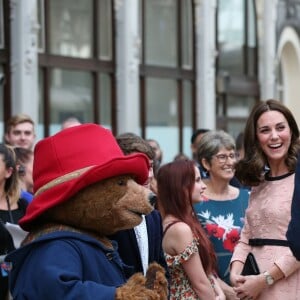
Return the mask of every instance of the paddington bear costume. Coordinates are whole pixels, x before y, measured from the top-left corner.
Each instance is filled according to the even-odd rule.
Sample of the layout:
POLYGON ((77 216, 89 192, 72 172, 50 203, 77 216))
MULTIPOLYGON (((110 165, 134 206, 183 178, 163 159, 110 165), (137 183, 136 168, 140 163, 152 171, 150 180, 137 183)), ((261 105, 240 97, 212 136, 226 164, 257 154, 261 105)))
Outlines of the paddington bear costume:
POLYGON ((20 226, 29 233, 23 243, 22 247, 7 256, 6 261, 12 265, 9 277, 11 293, 14 299, 44 299, 94 299, 167 299, 167 285, 163 269, 156 262, 150 266, 145 278, 141 273, 134 274, 127 282, 124 273, 126 267, 118 255, 116 243, 106 237, 119 230, 131 228, 139 224, 142 220, 141 215, 150 213, 152 209, 148 201, 147 191, 138 183, 142 183, 147 179, 149 166, 147 157, 141 153, 124 156, 110 131, 96 124, 85 124, 63 130, 55 135, 41 140, 35 147, 33 172, 35 196, 28 208, 25 216, 20 221, 20 226))

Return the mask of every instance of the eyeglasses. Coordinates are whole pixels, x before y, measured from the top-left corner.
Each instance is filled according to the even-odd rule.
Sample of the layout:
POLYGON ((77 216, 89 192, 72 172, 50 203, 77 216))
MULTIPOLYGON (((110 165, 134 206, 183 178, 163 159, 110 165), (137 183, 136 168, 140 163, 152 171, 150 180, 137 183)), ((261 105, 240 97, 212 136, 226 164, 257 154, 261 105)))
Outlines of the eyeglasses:
POLYGON ((237 158, 237 157, 236 153, 230 153, 229 155, 225 154, 220 154, 214 155, 217 159, 219 163, 226 163, 226 162, 228 159, 229 158, 232 160, 236 160, 237 158))

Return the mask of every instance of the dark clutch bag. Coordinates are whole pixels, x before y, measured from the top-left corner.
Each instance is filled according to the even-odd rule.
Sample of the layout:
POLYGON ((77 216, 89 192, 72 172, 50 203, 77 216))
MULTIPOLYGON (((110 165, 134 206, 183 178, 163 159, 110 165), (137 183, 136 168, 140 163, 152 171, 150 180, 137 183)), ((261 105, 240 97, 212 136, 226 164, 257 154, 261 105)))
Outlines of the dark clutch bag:
POLYGON ((256 275, 260 274, 259 268, 257 264, 256 260, 253 254, 250 252, 247 257, 242 271, 241 275, 256 275))

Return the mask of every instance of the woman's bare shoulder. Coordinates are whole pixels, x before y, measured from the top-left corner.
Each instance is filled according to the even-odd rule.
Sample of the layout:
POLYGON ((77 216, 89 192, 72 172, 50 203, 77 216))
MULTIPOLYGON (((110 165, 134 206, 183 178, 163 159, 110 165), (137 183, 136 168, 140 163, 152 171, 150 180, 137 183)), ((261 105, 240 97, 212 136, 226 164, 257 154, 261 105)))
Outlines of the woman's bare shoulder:
POLYGON ((193 237, 193 233, 189 225, 184 222, 180 222, 182 221, 178 222, 177 222, 174 224, 168 229, 169 235, 171 237, 178 241, 178 242, 181 241, 185 243, 189 243, 192 241, 193 237))
POLYGON ((163 247, 165 251, 166 252, 172 255, 175 255, 180 253, 185 250, 187 246, 188 246, 193 242, 194 238, 194 236, 191 229, 189 225, 183 222, 178 222, 174 224, 168 229, 168 230, 163 240, 163 247))

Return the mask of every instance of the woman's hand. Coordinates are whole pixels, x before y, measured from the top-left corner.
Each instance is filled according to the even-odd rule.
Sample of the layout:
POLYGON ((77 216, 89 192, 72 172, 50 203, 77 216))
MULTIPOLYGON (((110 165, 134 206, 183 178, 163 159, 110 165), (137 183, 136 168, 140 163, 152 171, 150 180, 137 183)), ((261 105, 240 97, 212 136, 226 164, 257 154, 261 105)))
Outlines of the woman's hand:
POLYGON ((248 276, 236 275, 234 279, 236 283, 234 289, 239 299, 256 299, 258 296, 266 286, 264 275, 260 274, 258 275, 252 275, 248 276))
POLYGON ((219 285, 217 283, 214 287, 214 290, 216 295, 215 299, 218 300, 225 300, 227 299, 223 291, 219 285))
POLYGON ((243 282, 244 284, 245 278, 246 277, 239 274, 231 273, 230 273, 230 281, 232 285, 232 286, 237 287, 241 285, 243 282))
POLYGON ((239 300, 239 297, 238 299, 237 295, 232 286, 229 285, 218 277, 218 279, 217 279, 220 285, 220 286, 224 293, 226 297, 226 300, 239 300))
POLYGON ((215 300, 225 300, 227 299, 223 290, 220 283, 220 279, 215 277, 214 275, 210 275, 209 277, 211 282, 216 296, 215 295, 215 300))
POLYGON ((234 287, 230 287, 228 288, 224 291, 226 298, 226 300, 237 300, 241 299, 237 296, 237 294, 233 288, 234 287))
POLYGON ((243 276, 240 275, 245 264, 240 261, 235 261, 231 263, 230 270, 230 281, 232 286, 238 286, 242 281, 243 283, 243 276))

